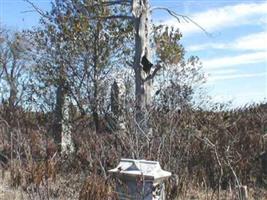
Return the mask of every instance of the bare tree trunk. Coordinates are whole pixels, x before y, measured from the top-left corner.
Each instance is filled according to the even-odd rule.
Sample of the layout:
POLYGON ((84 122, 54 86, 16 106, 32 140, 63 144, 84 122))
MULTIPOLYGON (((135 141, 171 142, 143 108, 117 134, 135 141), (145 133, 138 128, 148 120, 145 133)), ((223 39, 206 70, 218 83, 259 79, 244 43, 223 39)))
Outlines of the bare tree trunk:
POLYGON ((55 117, 54 122, 54 128, 53 126, 54 131, 53 136, 54 134, 54 139, 58 149, 58 152, 61 152, 61 142, 62 124, 63 115, 64 99, 64 88, 61 83, 57 88, 56 95, 56 104, 54 114, 55 117))
POLYGON ((13 113, 13 111, 14 111, 17 98, 17 88, 14 82, 16 81, 14 79, 10 84, 10 88, 9 103, 9 107, 13 113))
POLYGON ((14 78, 11 77, 10 79, 11 79, 9 86, 10 86, 9 96, 8 101, 8 105, 6 109, 7 109, 6 115, 6 119, 11 126, 13 125, 14 121, 15 117, 16 118, 15 114, 16 108, 17 94, 18 92, 17 87, 14 82, 15 82, 14 78))
POLYGON ((72 132, 71 128, 72 128, 70 120, 70 99, 68 95, 65 95, 64 99, 63 110, 62 126, 61 141, 61 148, 62 153, 66 154, 70 154, 74 152, 74 146, 72 138, 72 132))
POLYGON ((63 153, 69 154, 73 152, 74 151, 74 147, 71 134, 71 127, 69 113, 69 106, 70 100, 67 94, 67 90, 65 80, 64 66, 61 70, 64 73, 60 74, 63 76, 60 82, 56 92, 56 105, 54 113, 55 117, 54 132, 54 138, 58 148, 58 152, 63 153))
POLYGON ((113 115, 115 118, 116 119, 120 118, 119 117, 119 106, 120 108, 119 103, 119 87, 116 81, 114 81, 113 85, 112 83, 111 91, 111 95, 110 99, 111 103, 111 111, 113 115))
POLYGON ((99 113, 98 108, 98 85, 97 80, 94 80, 94 92, 93 97, 94 95, 93 99, 94 98, 92 111, 93 113, 93 119, 95 126, 96 133, 97 132, 99 132, 99 118, 98 111, 99 113))
POLYGON ((97 22, 95 35, 94 36, 95 38, 94 43, 94 47, 93 70, 94 74, 93 75, 93 96, 93 100, 92 111, 95 128, 96 133, 99 132, 99 113, 98 104, 99 104, 98 100, 99 96, 98 85, 98 71, 99 63, 98 58, 99 60, 98 52, 99 34, 99 22, 97 22))
POLYGON ((149 47, 149 22, 150 24, 149 17, 149 4, 148 0, 133 0, 132 11, 134 19, 135 29, 135 52, 134 61, 135 83, 136 107, 136 113, 137 111, 136 118, 138 123, 144 122, 146 108, 150 105, 151 98, 150 97, 150 93, 151 87, 150 80, 148 81, 145 80, 147 75, 142 68, 141 62, 142 56, 146 56, 149 60, 150 58, 151 51, 149 47))

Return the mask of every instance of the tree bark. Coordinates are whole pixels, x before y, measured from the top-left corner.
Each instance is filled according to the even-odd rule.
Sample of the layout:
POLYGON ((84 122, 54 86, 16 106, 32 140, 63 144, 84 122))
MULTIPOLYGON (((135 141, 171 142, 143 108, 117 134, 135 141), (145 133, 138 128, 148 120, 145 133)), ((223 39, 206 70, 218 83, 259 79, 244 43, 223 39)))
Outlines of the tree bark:
POLYGON ((9 107, 12 113, 13 111, 14 113, 15 108, 16 104, 15 106, 17 99, 17 94, 18 92, 16 84, 13 82, 15 82, 14 78, 12 78, 12 82, 10 84, 10 88, 9 103, 9 107))
POLYGON ((112 83, 111 91, 111 95, 110 99, 111 105, 111 111, 113 115, 115 118, 116 119, 120 118, 119 117, 119 113, 120 115, 119 110, 119 89, 118 85, 116 81, 114 81, 113 85, 112 83))
POLYGON ((96 31, 94 35, 95 38, 94 43, 94 49, 93 68, 93 98, 92 111, 95 128, 96 133, 98 133, 100 128, 99 125, 99 108, 98 110, 99 104, 98 100, 99 96, 98 85, 98 78, 99 58, 98 50, 99 40, 99 33, 100 35, 99 24, 100 23, 99 20, 96 24, 96 31))
POLYGON ((71 125, 69 113, 69 106, 70 100, 68 96, 68 90, 66 86, 66 78, 65 67, 61 66, 61 76, 59 84, 56 93, 56 105, 54 113, 55 117, 54 132, 54 139, 58 149, 58 152, 68 154, 72 153, 74 151, 74 147, 71 134, 71 125))
POLYGON ((141 60, 144 55, 150 60, 151 52, 149 45, 149 36, 150 24, 149 17, 150 19, 149 12, 149 4, 148 0, 133 0, 132 13, 134 18, 135 32, 135 52, 134 61, 135 83, 136 107, 136 117, 137 123, 142 124, 145 120, 145 112, 146 108, 150 105, 151 101, 150 93, 151 87, 151 80, 146 80, 147 75, 142 68, 141 60))
POLYGON ((61 149, 62 153, 66 154, 70 154, 74 152, 74 146, 72 138, 72 128, 70 118, 70 101, 71 101, 68 95, 66 93, 64 97, 63 110, 62 126, 61 141, 61 149))
POLYGON ((57 88, 56 95, 56 104, 54 114, 55 117, 54 122, 54 134, 53 132, 55 142, 57 146, 58 152, 61 152, 61 142, 62 124, 63 115, 64 99, 64 88, 61 83, 57 88))
POLYGON ((94 97, 92 98, 94 98, 92 111, 93 113, 92 112, 93 116, 93 119, 95 126, 96 133, 99 132, 99 118, 98 111, 99 113, 98 108, 98 87, 97 80, 94 80, 94 95, 93 93, 94 97))

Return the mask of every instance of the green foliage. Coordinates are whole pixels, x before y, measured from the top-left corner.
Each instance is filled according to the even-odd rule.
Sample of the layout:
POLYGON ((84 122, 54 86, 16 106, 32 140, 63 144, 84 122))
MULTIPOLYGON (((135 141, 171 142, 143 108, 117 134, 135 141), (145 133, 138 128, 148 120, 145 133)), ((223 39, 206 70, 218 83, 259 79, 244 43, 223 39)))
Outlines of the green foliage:
POLYGON ((180 43, 180 40, 182 36, 178 29, 173 28, 175 27, 162 26, 164 25, 160 25, 158 26, 154 26, 154 33, 153 37, 156 49, 156 53, 160 61, 166 64, 167 65, 176 65, 182 61, 184 56, 184 49, 180 43))
POLYGON ((44 102, 48 102, 50 97, 54 97, 55 89, 64 82, 65 87, 71 97, 82 113, 89 112, 95 105, 104 100, 102 99, 107 95, 106 84, 114 78, 108 75, 121 66, 126 64, 124 57, 129 56, 129 51, 127 45, 131 28, 130 24, 117 19, 105 20, 100 16, 108 16, 118 12, 123 12, 123 7, 119 11, 114 7, 108 9, 99 2, 91 1, 75 1, 69 0, 67 1, 56 1, 53 5, 50 13, 48 13, 49 18, 42 18, 41 23, 42 26, 33 33, 35 37, 35 47, 38 53, 35 57, 36 62, 35 75, 36 75, 34 84, 39 86, 38 91, 47 95, 38 95, 39 98, 48 97, 44 102))

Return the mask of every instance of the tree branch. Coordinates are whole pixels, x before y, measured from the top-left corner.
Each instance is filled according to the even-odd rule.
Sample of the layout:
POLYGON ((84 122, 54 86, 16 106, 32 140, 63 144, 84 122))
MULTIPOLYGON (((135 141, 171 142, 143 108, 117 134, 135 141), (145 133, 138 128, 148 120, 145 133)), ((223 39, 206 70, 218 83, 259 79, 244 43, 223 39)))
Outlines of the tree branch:
POLYGON ((192 23, 203 31, 207 36, 211 37, 213 35, 207 31, 207 30, 195 21, 189 17, 185 15, 179 14, 165 7, 154 7, 149 10, 152 12, 155 10, 163 10, 167 12, 172 16, 177 19, 177 20, 180 24, 181 20, 179 19, 183 19, 183 20, 188 23, 190 22, 192 23))
MULTIPOLYGON (((34 11, 35 11, 41 15, 43 17, 50 19, 50 17, 38 7, 32 2, 29 0, 23 0, 27 3, 28 3, 33 7, 34 11)), ((24 12, 28 12, 30 11, 26 11, 24 12)))
POLYGON ((156 67, 152 73, 153 74, 150 74, 146 77, 144 81, 145 81, 145 82, 150 80, 154 78, 157 73, 162 67, 162 66, 158 64, 157 66, 156 64, 156 67))
POLYGON ((117 18, 124 19, 133 19, 133 17, 132 16, 122 15, 112 15, 110 16, 102 16, 88 17, 88 19, 119 19, 117 18))
POLYGON ((95 5, 101 5, 110 6, 118 4, 129 4, 130 6, 131 0, 116 0, 112 1, 105 1, 95 5))
MULTIPOLYGON (((88 20, 101 19, 119 19, 117 18, 124 19, 133 19, 133 17, 132 16, 122 15, 113 15, 109 16, 101 16, 87 17, 88 20)), ((23 0, 28 3, 33 7, 34 11, 35 11, 41 15, 41 16, 46 18, 51 19, 51 17, 44 12, 33 3, 29 0, 23 0)), ((110 3, 115 4, 121 2, 122 4, 123 0, 121 0, 119 1, 110 2, 110 3)), ((26 12, 33 12, 31 11, 23 11, 26 12)), ((107 1, 106 3, 108 3, 107 1)))

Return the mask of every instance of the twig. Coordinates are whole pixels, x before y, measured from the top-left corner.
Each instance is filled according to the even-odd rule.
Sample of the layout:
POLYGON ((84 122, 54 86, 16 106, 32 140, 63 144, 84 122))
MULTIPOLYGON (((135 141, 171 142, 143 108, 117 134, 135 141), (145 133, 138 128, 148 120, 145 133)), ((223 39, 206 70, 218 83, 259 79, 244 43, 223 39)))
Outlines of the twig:
POLYGON ((241 190, 241 185, 236 173, 235 172, 228 159, 227 160, 227 164, 229 167, 232 173, 235 178, 237 184, 238 190, 238 198, 241 200, 242 200, 241 197, 242 199, 241 190))
POLYGON ((149 143, 150 139, 144 131, 140 126, 138 122, 137 122, 135 118, 134 117, 134 121, 138 128, 141 132, 146 138, 149 143))
MULTIPOLYGON (((41 9, 32 2, 29 0, 24 0, 24 1, 32 6, 34 10, 42 16, 46 18, 51 18, 49 16, 44 13, 41 9)), ((23 11, 26 12, 28 11, 23 11)))
MULTIPOLYGON (((133 17, 132 16, 124 15, 113 15, 109 16, 101 16, 87 17, 88 20, 101 19, 119 19, 117 18, 124 19, 133 19, 133 17)), ((35 11, 41 15, 42 17, 50 19, 52 18, 48 15, 44 13, 46 12, 43 11, 32 2, 29 0, 23 0, 28 3, 33 7, 34 11, 35 11)), ((115 1, 112 3, 117 3, 120 1, 116 2, 115 1)), ((25 12, 30 12, 28 11, 22 11, 25 12)))
POLYGON ((22 14, 27 13, 36 12, 36 10, 24 10, 26 11, 21 11, 22 14))
POLYGON ((190 22, 192 23, 203 31, 207 36, 212 37, 212 34, 210 33, 203 27, 195 21, 189 17, 185 15, 179 14, 165 7, 154 7, 150 9, 151 12, 155 10, 163 10, 167 12, 176 19, 180 24, 181 20, 179 19, 183 19, 183 20, 188 23, 190 22))

